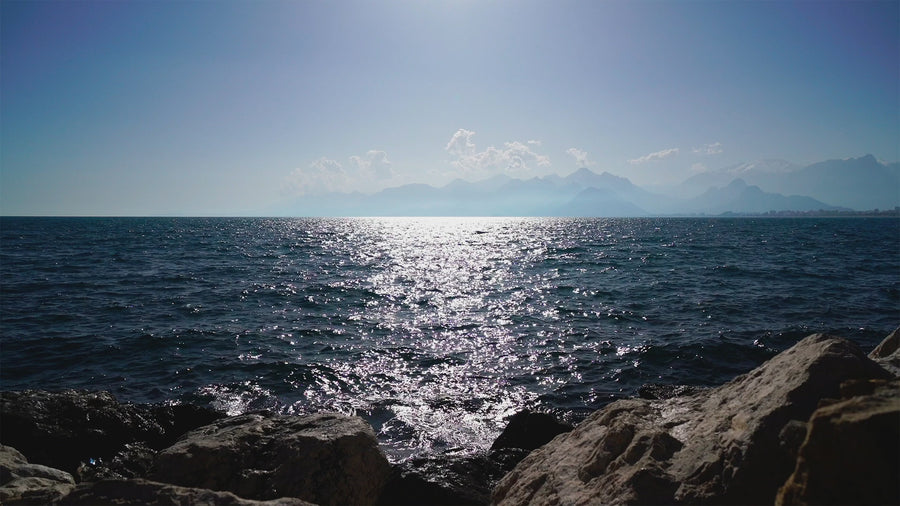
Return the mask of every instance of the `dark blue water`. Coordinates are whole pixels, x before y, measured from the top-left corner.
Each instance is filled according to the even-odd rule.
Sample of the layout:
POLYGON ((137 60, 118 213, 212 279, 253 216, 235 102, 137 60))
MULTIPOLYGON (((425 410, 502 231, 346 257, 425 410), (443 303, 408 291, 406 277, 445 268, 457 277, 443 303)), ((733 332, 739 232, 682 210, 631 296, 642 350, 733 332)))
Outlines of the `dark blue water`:
POLYGON ((289 413, 335 410, 362 415, 372 423, 392 458, 438 451, 483 449, 500 431, 504 417, 526 407, 546 409, 575 419, 650 382, 715 385, 743 373, 810 333, 824 330, 851 338, 868 350, 900 323, 900 219, 403 219, 1 218, 0 238, 0 388, 105 388, 127 402, 205 402, 233 413, 264 408, 289 413))

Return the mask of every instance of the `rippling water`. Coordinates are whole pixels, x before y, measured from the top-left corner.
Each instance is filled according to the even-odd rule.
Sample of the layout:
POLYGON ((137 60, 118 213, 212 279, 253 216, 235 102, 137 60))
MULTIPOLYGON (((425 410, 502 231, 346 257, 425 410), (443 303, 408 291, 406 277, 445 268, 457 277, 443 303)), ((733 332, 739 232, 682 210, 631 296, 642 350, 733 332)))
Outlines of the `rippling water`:
POLYGON ((1 218, 0 227, 0 378, 3 388, 107 388, 121 399, 140 402, 179 401, 208 403, 233 413, 265 408, 287 413, 333 410, 362 415, 372 423, 391 458, 441 451, 470 452, 485 448, 500 431, 504 418, 525 407, 546 409, 573 420, 650 382, 714 385, 746 371, 813 331, 843 334, 869 349, 900 323, 900 219, 673 219, 381 218, 375 219, 1 218))

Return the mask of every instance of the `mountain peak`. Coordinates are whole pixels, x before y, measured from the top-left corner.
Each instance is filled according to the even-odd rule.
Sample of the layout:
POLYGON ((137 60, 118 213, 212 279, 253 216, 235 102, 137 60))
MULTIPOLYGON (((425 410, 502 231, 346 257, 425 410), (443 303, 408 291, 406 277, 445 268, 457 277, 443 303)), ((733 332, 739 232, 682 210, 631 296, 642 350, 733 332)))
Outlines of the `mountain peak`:
POLYGON ((592 177, 597 176, 597 174, 586 167, 581 167, 566 177, 571 178, 592 177))

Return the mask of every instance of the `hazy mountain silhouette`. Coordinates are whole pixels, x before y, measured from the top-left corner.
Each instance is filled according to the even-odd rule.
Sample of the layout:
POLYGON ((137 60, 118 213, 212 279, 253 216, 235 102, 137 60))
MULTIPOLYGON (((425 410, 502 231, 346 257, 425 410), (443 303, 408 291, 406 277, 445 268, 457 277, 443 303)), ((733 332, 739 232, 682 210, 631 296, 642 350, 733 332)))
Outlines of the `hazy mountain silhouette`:
POLYGON ((807 196, 785 196, 781 194, 764 192, 757 186, 747 184, 744 180, 739 178, 722 188, 711 188, 699 196, 689 200, 686 208, 689 212, 705 214, 744 213, 764 213, 770 211, 809 211, 837 209, 834 207, 807 196))
POLYGON ((370 195, 334 193, 298 198, 284 214, 311 216, 640 216, 655 215, 716 215, 726 213, 765 213, 771 211, 807 211, 845 209, 868 210, 876 208, 891 209, 900 204, 900 164, 883 164, 868 156, 843 160, 831 160, 803 167, 781 160, 765 160, 736 165, 693 176, 682 183, 674 195, 647 191, 626 178, 603 172, 599 174, 583 167, 566 176, 552 175, 527 179, 518 179, 503 175, 473 182, 457 179, 441 188, 419 183, 390 188, 370 195))
POLYGON ((844 207, 858 210, 887 209, 900 205, 900 164, 883 164, 869 154, 862 157, 824 161, 804 167, 782 160, 765 160, 738 165, 695 175, 680 185, 681 195, 696 195, 713 186, 725 186, 733 179, 740 178, 750 185, 759 186, 763 191, 792 195, 806 195, 835 206, 844 207))
POLYGON ((836 205, 855 209, 892 208, 900 204, 900 175, 896 168, 879 162, 871 154, 862 157, 839 160, 831 160, 810 165, 802 169, 786 174, 784 178, 771 186, 772 191, 809 195, 836 205))
POLYGON ((677 195, 690 198, 701 194, 712 187, 722 187, 726 186, 735 179, 739 178, 753 185, 763 184, 769 189, 767 182, 782 175, 801 169, 801 166, 785 160, 775 159, 766 159, 733 165, 716 170, 699 173, 685 180, 675 190, 677 195))

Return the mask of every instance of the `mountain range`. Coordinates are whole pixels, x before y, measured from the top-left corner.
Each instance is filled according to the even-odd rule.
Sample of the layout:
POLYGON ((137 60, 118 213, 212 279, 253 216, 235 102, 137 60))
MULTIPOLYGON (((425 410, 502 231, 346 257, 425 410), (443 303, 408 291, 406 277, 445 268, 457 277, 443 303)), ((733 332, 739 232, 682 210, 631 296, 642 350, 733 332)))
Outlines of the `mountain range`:
POLYGON ((351 193, 333 193, 297 198, 285 212, 297 216, 578 216, 617 217, 636 216, 750 214, 789 211, 824 211, 892 209, 900 205, 900 163, 883 164, 870 155, 861 157, 826 161, 803 167, 783 160, 764 160, 732 166, 695 175, 675 187, 647 189, 634 185, 629 179, 605 172, 597 173, 584 167, 566 176, 552 175, 519 180, 501 174, 475 183, 457 179, 441 187, 422 184, 412 184, 386 189, 373 194, 351 193))

